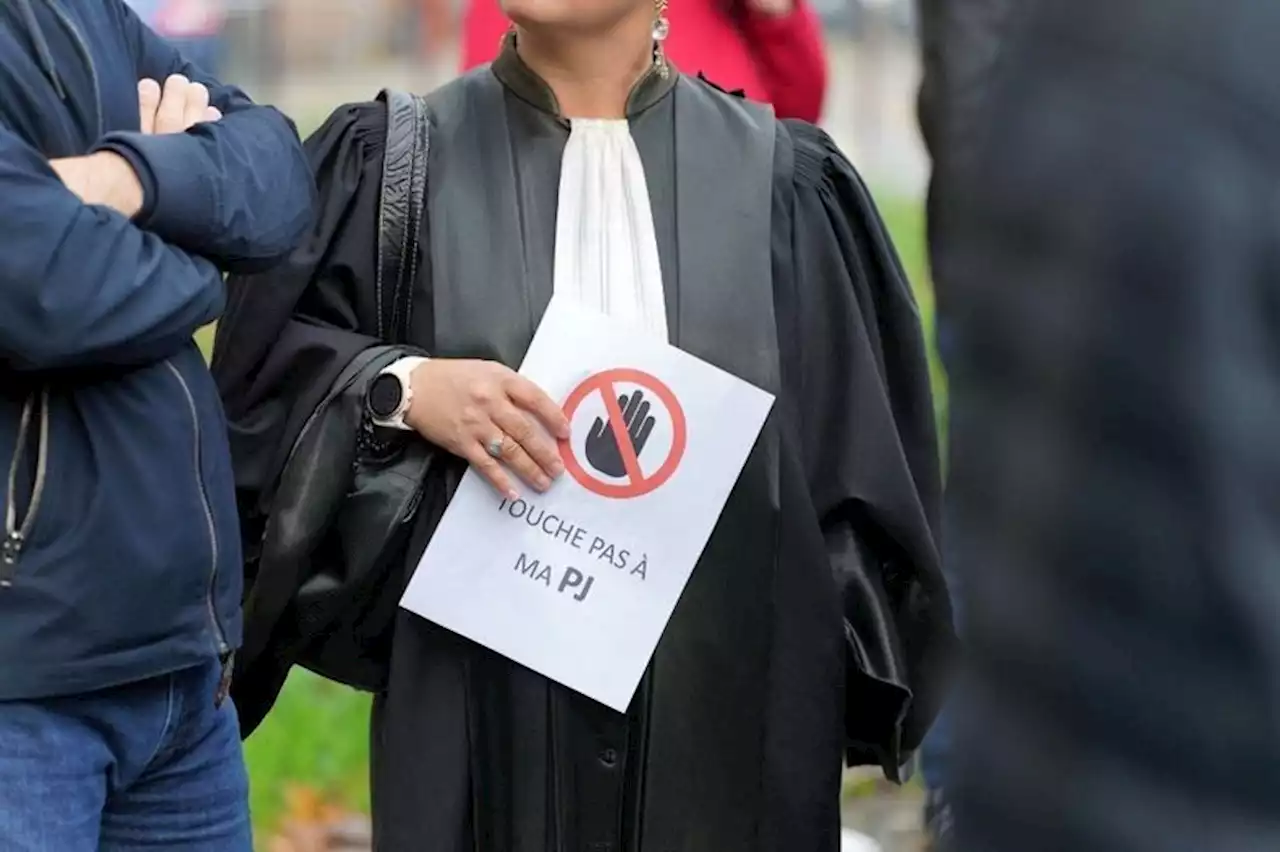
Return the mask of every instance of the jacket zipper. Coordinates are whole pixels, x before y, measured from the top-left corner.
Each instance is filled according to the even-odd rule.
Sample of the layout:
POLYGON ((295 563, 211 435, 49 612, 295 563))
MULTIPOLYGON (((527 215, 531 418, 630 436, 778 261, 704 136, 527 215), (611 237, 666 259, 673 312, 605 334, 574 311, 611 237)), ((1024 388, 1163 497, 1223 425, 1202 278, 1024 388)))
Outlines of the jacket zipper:
POLYGON ((55 18, 65 29, 70 36, 77 51, 86 65, 89 72, 93 91, 93 100, 95 112, 96 138, 101 137, 105 131, 105 117, 102 103, 100 81, 92 54, 80 31, 74 22, 55 0, 45 0, 45 4, 53 14, 55 18))
POLYGON ((218 570, 219 550, 216 527, 203 476, 201 456, 202 446, 200 421, 193 393, 184 377, 171 361, 165 361, 165 366, 177 380, 186 399, 193 424, 194 445, 193 468, 209 534, 211 559, 206 600, 210 621, 217 641, 218 655, 225 658, 230 651, 222 625, 217 613, 215 600, 218 570))
POLYGON ((34 526, 45 489, 48 458, 49 432, 49 397, 47 388, 43 388, 37 393, 29 395, 24 402, 17 434, 17 440, 8 474, 4 526, 4 538, 0 545, 0 589, 11 587, 15 570, 25 544, 34 526), (38 420, 38 433, 35 477, 27 509, 20 525, 17 519, 17 479, 28 443, 28 436, 33 416, 38 420))

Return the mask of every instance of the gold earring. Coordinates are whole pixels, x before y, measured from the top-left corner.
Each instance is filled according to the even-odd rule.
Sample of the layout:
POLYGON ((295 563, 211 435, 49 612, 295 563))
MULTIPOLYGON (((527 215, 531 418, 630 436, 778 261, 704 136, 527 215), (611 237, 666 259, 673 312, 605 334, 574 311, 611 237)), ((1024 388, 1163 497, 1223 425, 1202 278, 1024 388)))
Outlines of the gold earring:
POLYGON ((652 36, 654 43, 653 61, 659 75, 664 80, 668 78, 670 73, 670 67, 667 61, 663 47, 663 43, 669 35, 670 27, 666 14, 669 0, 655 0, 655 17, 652 29, 652 36))

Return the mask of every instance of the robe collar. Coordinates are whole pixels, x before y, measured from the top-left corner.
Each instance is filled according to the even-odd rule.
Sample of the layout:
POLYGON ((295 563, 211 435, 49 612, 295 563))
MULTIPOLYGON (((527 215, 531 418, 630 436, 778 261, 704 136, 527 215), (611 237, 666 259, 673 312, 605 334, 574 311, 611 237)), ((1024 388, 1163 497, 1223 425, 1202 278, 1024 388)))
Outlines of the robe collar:
MULTIPOLYGON (((568 121, 562 114, 557 100, 549 85, 524 63, 517 52, 515 33, 511 32, 504 37, 502 50, 497 58, 491 63, 491 70, 505 88, 524 101, 537 109, 555 117, 563 123, 568 121)), ((669 72, 665 77, 653 66, 635 83, 628 97, 626 108, 626 118, 633 118, 658 103, 672 91, 679 75, 668 59, 669 72)))

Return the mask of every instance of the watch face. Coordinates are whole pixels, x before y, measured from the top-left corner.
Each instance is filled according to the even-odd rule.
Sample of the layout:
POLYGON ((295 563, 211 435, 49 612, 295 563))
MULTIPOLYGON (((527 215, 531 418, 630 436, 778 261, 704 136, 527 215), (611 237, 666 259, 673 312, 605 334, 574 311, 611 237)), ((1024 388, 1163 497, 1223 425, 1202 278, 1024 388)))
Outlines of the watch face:
POLYGON ((369 388, 367 396, 368 408, 375 418, 384 420, 392 417, 398 412, 403 396, 403 391, 399 378, 390 374, 381 374, 374 379, 369 388))

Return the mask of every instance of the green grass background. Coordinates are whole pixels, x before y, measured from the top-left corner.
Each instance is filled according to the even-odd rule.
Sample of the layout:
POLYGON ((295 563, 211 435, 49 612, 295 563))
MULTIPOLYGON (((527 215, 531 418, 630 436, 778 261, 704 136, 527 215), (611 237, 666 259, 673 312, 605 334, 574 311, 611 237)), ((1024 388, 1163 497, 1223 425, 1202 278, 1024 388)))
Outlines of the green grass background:
MULTIPOLYGON (((285 796, 291 788, 300 786, 314 790, 335 804, 365 812, 368 806, 367 774, 369 698, 345 688, 325 681, 305 671, 294 672, 269 718, 245 745, 252 783, 251 800, 256 827, 264 834, 277 824, 286 805, 285 796)), ((881 196, 877 202, 892 234, 907 273, 915 287, 929 340, 933 340, 933 296, 928 282, 922 212, 919 203, 881 196)), ((931 350, 931 364, 940 420, 945 412, 943 375, 931 350)), ((211 328, 198 334, 206 353, 212 341, 211 328)))

